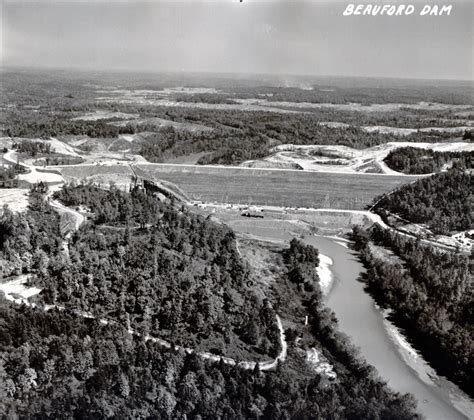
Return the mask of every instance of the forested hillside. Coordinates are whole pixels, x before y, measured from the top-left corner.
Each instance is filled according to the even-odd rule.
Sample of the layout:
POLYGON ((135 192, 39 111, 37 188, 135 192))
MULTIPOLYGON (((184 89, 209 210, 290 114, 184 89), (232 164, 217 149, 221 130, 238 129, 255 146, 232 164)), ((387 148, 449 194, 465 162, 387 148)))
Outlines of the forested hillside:
POLYGON ((440 152, 429 149, 423 149, 411 147, 402 147, 391 151, 384 160, 384 161, 391 169, 408 174, 426 174, 438 172, 447 167, 454 167, 459 168, 472 169, 473 163, 474 152, 440 152))
POLYGON ((474 184, 472 175, 467 171, 460 169, 452 169, 452 170, 421 179, 413 183, 405 185, 391 193, 376 199, 375 211, 384 216, 386 211, 395 213, 413 223, 422 223, 427 225, 433 232, 445 234, 456 230, 461 231, 474 228, 472 217, 474 184))
POLYGON ((443 251, 438 251, 417 241, 374 227, 372 231, 366 232, 356 228, 354 234, 356 245, 367 268, 366 281, 369 288, 380 302, 387 305, 394 310, 394 321, 406 329, 409 337, 422 352, 425 359, 429 361, 436 370, 457 383, 472 395, 474 387, 474 347, 472 339, 474 335, 474 292, 473 285, 474 261, 473 256, 465 256, 443 251), (395 257, 376 251, 378 246, 388 247, 395 257))
POLYGON ((288 359, 273 371, 260 372, 258 365, 253 371, 201 359, 198 355, 169 350, 150 340, 145 342, 145 334, 155 334, 176 344, 184 343, 196 349, 214 347, 210 350, 228 356, 238 347, 247 349, 246 357, 266 360, 279 349, 275 334, 275 313, 268 302, 262 302, 245 283, 249 268, 237 253, 233 231, 187 212, 172 204, 165 204, 139 190, 126 193, 116 189, 102 190, 90 185, 68 186, 56 194, 57 199, 88 214, 90 220, 74 234, 66 248, 59 227, 59 217, 45 199, 47 191, 44 185, 36 185, 30 193, 30 208, 26 213, 17 215, 4 208, 0 218, 0 256, 3 275, 32 273, 32 282, 44 290, 35 298, 36 308, 13 304, 0 297, 0 416, 12 417, 135 418, 255 418, 285 419, 314 417, 416 419, 413 398, 392 392, 360 357, 344 336, 338 333, 334 315, 324 307, 314 270, 319 261, 318 251, 294 240, 284 255, 288 279, 298 287, 309 315, 313 345, 321 348, 338 375, 332 383, 308 367, 301 349, 289 335, 288 359), (44 311, 43 303, 51 303, 66 308, 44 311), (99 318, 117 321, 103 324, 99 318), (138 334, 130 334, 127 327, 132 327, 138 334), (253 326, 253 334, 248 334, 249 325, 253 326))
POLYGON ((412 399, 392 394, 384 384, 369 378, 367 369, 355 376, 355 372, 348 371, 337 384, 329 386, 322 381, 319 375, 312 374, 302 365, 296 370, 285 364, 279 365, 275 372, 260 373, 257 367, 253 372, 219 363, 208 363, 196 356, 168 351, 156 344, 129 335, 124 328, 117 325, 102 326, 95 320, 80 318, 64 311, 45 312, 7 304, 0 296, 0 360, 0 415, 8 417, 93 418, 180 418, 184 416, 207 419, 222 418, 232 419, 249 418, 283 419, 294 418, 323 418, 410 419, 415 418, 412 399))
MULTIPOLYGON (((52 246, 38 243, 22 216, 8 215, 1 220, 6 228, 9 254, 13 253, 23 260, 32 260, 29 268, 37 269, 33 282, 44 290, 41 296, 46 304, 58 304, 90 313, 101 318, 115 319, 145 334, 154 334, 179 344, 200 347, 220 353, 231 353, 239 347, 240 337, 245 341, 245 327, 250 320, 257 319, 260 333, 254 349, 262 355, 276 356, 280 350, 279 335, 272 309, 259 299, 246 287, 247 269, 236 251, 234 234, 231 230, 165 204, 139 190, 134 190, 130 195, 112 187, 109 191, 83 185, 76 187, 66 187, 56 196, 67 205, 83 205, 94 215, 93 220, 74 235, 67 254, 59 252, 52 246), (13 239, 24 238, 24 242, 13 239)), ((26 217, 48 218, 41 226, 53 231, 57 217, 45 203, 43 217, 35 211, 28 212, 26 217)), ((57 247, 60 239, 54 230, 46 239, 57 247)))

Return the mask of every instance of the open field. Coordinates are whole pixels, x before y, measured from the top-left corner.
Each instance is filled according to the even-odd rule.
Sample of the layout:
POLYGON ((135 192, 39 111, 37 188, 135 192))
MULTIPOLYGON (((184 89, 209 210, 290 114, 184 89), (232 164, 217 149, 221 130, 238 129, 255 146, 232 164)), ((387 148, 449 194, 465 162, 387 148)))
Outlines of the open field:
POLYGON ((417 177, 384 175, 325 173, 321 172, 311 173, 301 171, 267 170, 198 166, 151 164, 140 164, 136 166, 156 177, 176 184, 182 189, 194 200, 199 200, 209 202, 217 202, 268 205, 313 208, 329 208, 359 210, 363 209, 378 195, 388 192, 401 185, 417 179, 417 177))
POLYGON ((20 212, 25 211, 28 205, 28 196, 27 198, 28 191, 27 189, 17 188, 11 188, 7 189, 0 189, 0 208, 7 204, 11 210, 20 212))

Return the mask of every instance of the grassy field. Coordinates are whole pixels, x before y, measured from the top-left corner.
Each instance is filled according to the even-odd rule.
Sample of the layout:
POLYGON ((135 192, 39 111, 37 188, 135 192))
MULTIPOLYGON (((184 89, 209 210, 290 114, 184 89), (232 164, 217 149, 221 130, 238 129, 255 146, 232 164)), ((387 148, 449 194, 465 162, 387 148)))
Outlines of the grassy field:
POLYGON ((175 183, 193 199, 208 202, 267 205, 296 207, 331 208, 341 209, 362 210, 377 196, 390 191, 403 184, 413 181, 416 177, 404 176, 382 176, 362 174, 343 174, 289 171, 274 171, 251 169, 181 166, 153 164, 139 164, 139 168, 150 173, 156 178, 175 183))

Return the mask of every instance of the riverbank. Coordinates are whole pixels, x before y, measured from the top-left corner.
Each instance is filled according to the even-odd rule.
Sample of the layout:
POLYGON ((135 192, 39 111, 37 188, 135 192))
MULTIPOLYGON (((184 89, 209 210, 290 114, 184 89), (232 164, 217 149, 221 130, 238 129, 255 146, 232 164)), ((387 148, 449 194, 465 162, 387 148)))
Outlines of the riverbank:
MULTIPOLYGON (((282 245, 289 242, 295 235, 304 242, 317 248, 325 261, 328 257, 333 263, 325 265, 325 271, 329 270, 331 277, 325 275, 325 280, 331 279, 330 291, 325 297, 327 307, 334 311, 339 323, 339 330, 349 336, 353 344, 360 348, 361 354, 367 362, 376 368, 381 378, 385 380, 391 388, 403 394, 408 393, 413 394, 418 403, 418 410, 429 420, 473 419, 474 408, 468 396, 452 383, 437 375, 421 356, 414 357, 415 353, 402 333, 394 330, 387 331, 388 326, 381 310, 377 308, 372 297, 365 292, 363 283, 357 280, 365 270, 356 253, 347 246, 347 242, 334 237, 330 238, 311 234, 303 235, 299 232, 284 231, 269 224, 261 224, 252 227, 252 239, 263 240, 282 245)), ((241 228, 248 238, 248 227, 239 224, 233 227, 241 228)))
MULTIPOLYGON (((317 248, 321 254, 331 259, 332 263, 325 266, 322 289, 330 278, 329 292, 325 294, 327 306, 334 311, 339 321, 340 328, 360 350, 367 362, 376 368, 382 378, 387 381, 391 388, 401 393, 411 393, 417 399, 419 410, 426 418, 436 420, 473 418, 470 399, 452 384, 428 369, 422 357, 417 359, 419 364, 413 366, 409 361, 409 356, 402 353, 405 349, 387 332, 383 314, 375 307, 374 300, 364 290, 365 284, 356 280, 365 270, 358 256, 350 247, 350 242, 337 231, 327 233, 328 220, 321 217, 320 213, 331 211, 335 214, 345 215, 349 212, 324 209, 304 211, 295 208, 293 212, 288 209, 264 208, 267 214, 264 219, 242 218, 233 205, 209 206, 202 203, 201 207, 191 207, 206 215, 205 210, 246 238, 271 242, 284 246, 294 237, 317 248), (317 218, 309 218, 311 214, 318 214, 317 218), (322 232, 324 236, 313 234, 322 232), (304 223, 294 223, 299 220, 304 223)), ((383 224, 378 215, 368 212, 350 212, 359 216, 375 219, 370 221, 383 224)))
POLYGON ((237 232, 256 240, 263 240, 283 245, 289 242, 293 237, 297 237, 304 242, 313 246, 323 255, 331 259, 330 271, 332 276, 330 292, 325 297, 327 307, 334 311, 339 323, 339 330, 348 335, 355 346, 359 347, 361 354, 369 364, 375 367, 382 379, 384 379, 392 389, 403 394, 410 393, 417 399, 419 412, 430 420, 472 419, 474 411, 470 399, 452 383, 437 375, 421 357, 416 358, 416 364, 411 361, 409 352, 399 343, 404 342, 400 337, 395 338, 389 334, 383 314, 375 305, 373 298, 365 290, 365 283, 356 280, 365 270, 356 253, 347 244, 344 238, 319 236, 298 230, 284 230, 281 223, 273 224, 268 220, 263 223, 229 223, 237 232))
POLYGON ((305 241, 333 259, 332 269, 334 280, 333 286, 326 300, 326 305, 334 311, 339 321, 340 330, 350 336, 353 343, 360 348, 362 354, 368 362, 376 368, 383 379, 395 390, 402 393, 408 392, 414 395, 418 402, 418 410, 429 419, 441 420, 450 419, 473 419, 474 407, 470 398, 452 383, 437 375, 421 356, 415 357, 415 352, 401 332, 390 327, 381 310, 377 308, 373 299, 365 290, 365 284, 356 280, 365 270, 354 251, 340 246, 332 239, 314 236, 307 236, 305 241))
POLYGON ((322 292, 325 297, 330 291, 333 281, 333 277, 331 267, 333 264, 333 260, 326 255, 319 253, 319 264, 316 270, 319 277, 319 284, 322 292))
POLYGON ((422 356, 409 342, 402 329, 398 328, 390 319, 392 312, 390 309, 381 309, 376 303, 375 306, 380 312, 384 319, 384 326, 388 335, 392 340, 400 355, 408 366, 415 371, 419 378, 428 385, 434 385, 438 387, 443 388, 447 391, 451 401, 458 411, 462 413, 469 419, 474 418, 474 401, 456 385, 442 376, 438 375, 436 371, 424 360, 422 356))

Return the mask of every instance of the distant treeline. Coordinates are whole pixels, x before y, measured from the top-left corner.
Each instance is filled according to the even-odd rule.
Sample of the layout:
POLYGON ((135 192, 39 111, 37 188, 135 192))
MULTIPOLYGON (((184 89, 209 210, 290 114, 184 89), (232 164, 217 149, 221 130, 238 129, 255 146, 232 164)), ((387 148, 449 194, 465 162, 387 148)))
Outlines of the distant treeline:
POLYGON ((258 99, 270 102, 286 102, 320 104, 337 104, 360 103, 364 105, 398 103, 409 105, 414 105, 421 101, 432 102, 438 102, 450 104, 473 104, 472 99, 463 88, 435 88, 431 86, 425 88, 401 86, 395 88, 387 87, 382 90, 378 87, 351 87, 307 82, 295 83, 292 87, 279 86, 259 86, 251 87, 235 86, 235 82, 228 89, 224 87, 220 93, 200 93, 176 94, 172 96, 176 101, 191 102, 218 103, 236 103, 235 99, 258 99))
POLYGON ((391 169, 408 174, 425 174, 438 172, 446 167, 451 167, 472 169, 473 165, 474 151, 454 152, 441 152, 430 149, 424 149, 409 147, 402 147, 391 151, 384 160, 384 161, 391 169))
POLYGON ((242 98, 265 96, 270 93, 276 96, 277 100, 341 103, 353 102, 370 103, 417 103, 421 101, 438 102, 449 104, 473 104, 472 93, 473 88, 468 81, 440 83, 438 80, 435 86, 432 81, 386 79, 293 76, 263 76, 235 77, 235 75, 170 73, 152 74, 121 72, 96 72, 49 70, 27 70, 5 69, 2 75, 2 87, 5 91, 5 103, 12 103, 14 99, 23 99, 29 104, 34 99, 35 103, 60 101, 68 97, 74 98, 77 102, 92 98, 98 89, 119 86, 124 89, 143 89, 156 90, 183 86, 190 87, 205 87, 214 88, 242 98))
POLYGON ((106 120, 93 121, 73 120, 69 118, 62 118, 58 116, 42 115, 35 115, 29 118, 24 118, 20 115, 14 114, 11 118, 7 120, 6 126, 3 131, 4 135, 11 137, 36 138, 44 138, 55 137, 63 135, 85 135, 95 138, 114 138, 121 134, 131 134, 135 131, 129 126, 123 127, 117 127, 108 123, 106 120))
POLYGON ((235 104, 236 102, 228 97, 230 96, 225 94, 205 93, 201 93, 197 94, 180 94, 174 97, 177 102, 203 103, 218 104, 235 104))

